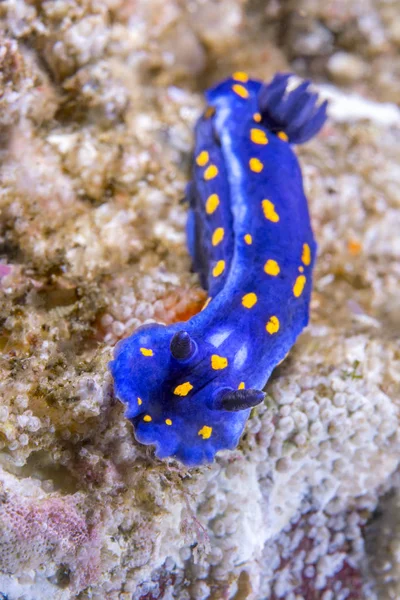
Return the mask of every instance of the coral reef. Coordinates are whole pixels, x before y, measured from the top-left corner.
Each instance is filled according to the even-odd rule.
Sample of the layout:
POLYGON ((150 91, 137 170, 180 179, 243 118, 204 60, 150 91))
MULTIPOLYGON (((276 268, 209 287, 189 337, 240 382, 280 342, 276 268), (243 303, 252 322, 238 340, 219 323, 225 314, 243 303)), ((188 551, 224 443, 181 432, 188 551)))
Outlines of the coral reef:
POLYGON ((0 5, 0 390, 0 593, 9 600, 130 599, 189 599, 385 600, 399 595, 398 528, 399 405, 400 377, 399 243, 400 209, 399 193, 400 117, 395 106, 383 107, 382 102, 399 103, 399 16, 396 3, 387 0, 345 1, 222 0, 218 2, 167 0, 48 1, 4 0, 0 5), (141 324, 155 320, 167 323, 191 317, 201 306, 205 296, 191 268, 185 244, 185 207, 180 203, 188 179, 194 123, 203 108, 202 89, 238 68, 266 80, 277 70, 290 68, 315 78, 322 93, 332 96, 331 119, 318 139, 299 149, 319 252, 312 303, 311 325, 268 384, 266 404, 254 410, 238 450, 220 454, 212 466, 188 470, 173 461, 156 461, 151 450, 136 443, 122 406, 114 399, 107 365, 116 342, 141 324))
POLYGON ((391 491, 384 496, 379 505, 373 518, 366 528, 366 546, 369 556, 369 560, 368 567, 378 583, 378 598, 394 598, 398 597, 400 592, 399 563, 399 543, 400 539, 399 522, 399 504, 398 481, 396 481, 391 491))

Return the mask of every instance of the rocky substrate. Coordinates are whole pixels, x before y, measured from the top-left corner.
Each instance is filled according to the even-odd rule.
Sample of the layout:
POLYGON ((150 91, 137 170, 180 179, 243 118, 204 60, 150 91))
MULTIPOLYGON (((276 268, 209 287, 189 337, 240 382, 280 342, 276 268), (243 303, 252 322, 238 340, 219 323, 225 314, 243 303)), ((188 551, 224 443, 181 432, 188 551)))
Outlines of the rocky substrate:
POLYGON ((399 456, 400 339, 400 111, 400 16, 396 1, 384 0, 269 0, 222 0, 215 2, 168 0, 3 1, 0 5, 0 387, 0 593, 9 600, 133 600, 280 600, 386 600, 400 596, 399 456), (194 123, 204 107, 202 90, 238 68, 264 80, 280 69, 312 77, 321 93, 331 98, 330 119, 318 137, 298 150, 319 248, 310 325, 268 384, 266 404, 254 410, 237 451, 220 453, 212 465, 189 470, 173 460, 156 461, 151 449, 137 443, 120 403, 114 398, 108 366, 115 343, 143 323, 184 321, 200 309, 206 297, 190 264, 185 241, 185 206, 180 203, 189 175, 194 123))

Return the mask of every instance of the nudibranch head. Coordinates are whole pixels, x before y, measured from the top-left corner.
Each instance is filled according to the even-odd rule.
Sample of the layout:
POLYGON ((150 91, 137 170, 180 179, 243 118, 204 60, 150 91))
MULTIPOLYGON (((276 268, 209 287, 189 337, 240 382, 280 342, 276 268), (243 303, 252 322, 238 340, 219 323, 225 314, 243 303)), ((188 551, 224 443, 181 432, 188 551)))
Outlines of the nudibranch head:
POLYGON ((154 445, 156 454, 159 458, 174 456, 187 465, 192 466, 212 461, 217 451, 236 447, 251 407, 262 402, 265 394, 256 390, 237 389, 232 382, 238 378, 231 371, 228 357, 220 355, 217 348, 192 332, 183 330, 189 323, 166 326, 154 324, 141 327, 130 337, 118 343, 114 359, 110 364, 116 395, 127 406, 126 415, 133 423, 137 440, 142 443, 154 445))

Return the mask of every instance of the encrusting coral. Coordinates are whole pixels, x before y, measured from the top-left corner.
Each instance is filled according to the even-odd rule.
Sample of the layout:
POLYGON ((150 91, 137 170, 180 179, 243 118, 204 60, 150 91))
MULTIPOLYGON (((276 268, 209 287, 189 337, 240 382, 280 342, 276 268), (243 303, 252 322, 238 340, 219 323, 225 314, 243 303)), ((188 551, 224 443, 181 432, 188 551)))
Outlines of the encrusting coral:
POLYGON ((127 599, 250 599, 325 600, 389 598, 398 593, 398 517, 389 533, 387 525, 397 506, 399 450, 398 405, 400 386, 399 238, 400 214, 399 194, 400 116, 391 106, 392 122, 381 119, 382 101, 398 103, 399 19, 392 1, 353 2, 304 0, 299 2, 223 0, 217 3, 172 0, 43 1, 6 0, 0 4, 0 318, 1 370, 0 437, 0 592, 10 600, 127 599), (268 383, 266 404, 254 410, 237 451, 220 453, 212 466, 188 470, 172 460, 156 461, 150 449, 136 443, 122 406, 115 400, 107 366, 116 342, 142 324, 154 320, 169 323, 188 318, 202 307, 205 295, 190 268, 184 229, 187 209, 180 203, 188 179, 194 124, 203 107, 202 90, 238 68, 264 80, 289 67, 316 77, 321 94, 333 92, 320 81, 329 78, 354 92, 365 119, 351 113, 349 97, 336 88, 329 122, 317 139, 299 150, 319 253, 315 277, 310 326, 268 383), (361 94, 375 101, 365 112, 361 94), (386 564, 374 557, 381 552, 386 564))

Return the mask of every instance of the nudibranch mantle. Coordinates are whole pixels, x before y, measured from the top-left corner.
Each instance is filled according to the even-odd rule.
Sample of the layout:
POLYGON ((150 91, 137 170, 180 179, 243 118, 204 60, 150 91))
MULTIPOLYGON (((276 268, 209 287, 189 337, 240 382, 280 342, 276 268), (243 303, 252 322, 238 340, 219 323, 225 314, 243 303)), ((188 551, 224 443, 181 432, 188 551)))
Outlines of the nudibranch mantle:
POLYGON ((289 74, 277 74, 269 85, 250 79, 243 73, 236 73, 230 78, 208 91, 206 95, 208 107, 196 125, 193 179, 186 190, 189 209, 187 228, 188 244, 195 268, 209 294, 209 299, 202 311, 187 322, 167 326, 152 324, 140 328, 117 346, 114 360, 110 364, 116 395, 127 407, 126 415, 134 424, 136 438, 143 444, 153 444, 158 458, 174 456, 189 467, 212 461, 217 451, 236 447, 252 407, 264 400, 262 390, 275 366, 282 361, 307 323, 316 250, 299 164, 290 144, 305 142, 320 130, 326 118, 326 103, 317 106, 317 95, 309 92, 309 81, 288 92, 289 74))

